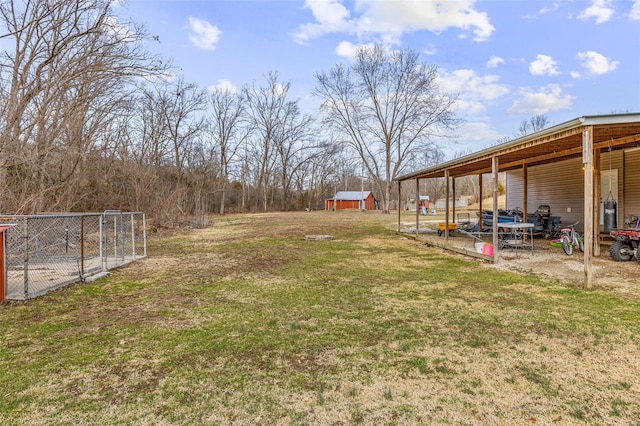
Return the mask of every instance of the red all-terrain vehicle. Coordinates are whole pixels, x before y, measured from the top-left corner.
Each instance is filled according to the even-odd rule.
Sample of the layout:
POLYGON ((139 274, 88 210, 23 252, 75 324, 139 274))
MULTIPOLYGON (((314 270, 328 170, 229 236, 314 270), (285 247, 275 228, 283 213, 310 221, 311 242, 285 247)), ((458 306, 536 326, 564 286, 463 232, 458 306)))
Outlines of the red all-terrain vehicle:
POLYGON ((614 239, 614 241, 610 247, 609 252, 612 259, 616 261, 630 261, 635 255, 637 260, 640 261, 638 250, 640 243, 640 218, 636 218, 636 229, 611 229, 610 234, 614 239))

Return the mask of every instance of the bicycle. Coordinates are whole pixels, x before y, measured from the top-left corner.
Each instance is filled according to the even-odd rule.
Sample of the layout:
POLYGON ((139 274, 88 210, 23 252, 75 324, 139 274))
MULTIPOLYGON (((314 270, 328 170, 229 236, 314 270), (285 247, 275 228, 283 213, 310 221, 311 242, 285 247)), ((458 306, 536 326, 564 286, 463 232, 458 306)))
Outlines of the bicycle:
POLYGON ((573 252, 574 247, 578 247, 581 252, 584 252, 584 238, 578 234, 575 230, 575 225, 579 224, 579 221, 566 227, 561 229, 561 239, 562 247, 566 255, 570 256, 573 252))

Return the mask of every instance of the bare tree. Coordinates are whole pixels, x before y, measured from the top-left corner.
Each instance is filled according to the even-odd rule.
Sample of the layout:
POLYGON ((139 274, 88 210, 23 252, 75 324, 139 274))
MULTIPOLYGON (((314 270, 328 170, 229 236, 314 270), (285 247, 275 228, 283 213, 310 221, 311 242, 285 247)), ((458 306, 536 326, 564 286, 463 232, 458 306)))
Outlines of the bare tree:
POLYGON ((205 91, 193 83, 186 83, 183 79, 179 79, 176 83, 168 86, 169 90, 160 93, 163 105, 162 112, 166 121, 173 152, 173 160, 177 171, 178 185, 183 179, 185 158, 191 150, 190 144, 204 131, 204 111, 207 100, 205 91))
POLYGON ((14 47, 3 51, 0 60, 0 71, 2 114, 0 122, 0 177, 11 184, 2 186, 0 197, 6 203, 3 207, 18 211, 35 211, 70 204, 51 194, 55 194, 75 176, 82 159, 98 134, 105 129, 118 102, 115 87, 125 87, 130 77, 159 73, 166 69, 164 63, 141 48, 145 30, 132 24, 119 24, 111 12, 111 2, 106 0, 81 0, 19 1, 9 0, 0 4, 0 39, 14 47), (114 102, 104 101, 110 96, 114 102))
POLYGON ((455 97, 439 92, 436 83, 437 67, 420 63, 418 53, 410 50, 388 51, 380 46, 359 48, 353 66, 347 67, 340 63, 326 73, 316 73, 317 85, 315 92, 323 101, 321 108, 325 115, 327 125, 344 135, 361 158, 369 174, 383 186, 383 195, 384 212, 388 213, 392 182, 397 176, 408 156, 415 150, 437 150, 436 140, 442 140, 458 121, 453 112, 455 97))
POLYGON ((225 208, 226 192, 229 181, 231 164, 235 161, 241 146, 249 135, 249 129, 246 125, 246 112, 244 100, 242 94, 233 93, 227 89, 215 89, 212 93, 209 98, 211 109, 210 129, 214 140, 215 145, 219 152, 220 184, 221 199, 219 212, 222 216, 225 212, 225 208))
POLYGON ((527 120, 522 120, 522 121, 519 127, 519 131, 516 135, 516 137, 524 136, 545 129, 549 124, 549 120, 547 116, 543 114, 539 114, 531 117, 527 120))
POLYGON ((511 137, 507 136, 497 140, 493 145, 497 145, 499 144, 506 143, 514 139, 519 138, 539 131, 549 126, 549 120, 547 116, 543 114, 533 116, 528 119, 524 119, 522 120, 517 132, 511 137))
POLYGON ((341 152, 340 146, 330 141, 321 143, 309 150, 307 159, 301 163, 301 172, 299 177, 300 181, 299 188, 301 191, 306 187, 307 197, 307 209, 311 210, 319 208, 323 203, 324 197, 334 195, 335 182, 335 165, 341 152))
MULTIPOLYGON (((282 127, 289 107, 288 93, 290 86, 290 82, 281 82, 277 73, 271 72, 265 76, 266 85, 258 86, 255 82, 251 85, 245 87, 243 91, 250 116, 251 127, 255 130, 256 137, 253 144, 252 157, 256 160, 257 186, 261 192, 263 210, 267 211, 269 203, 270 188, 270 184, 273 179, 273 168, 277 159, 274 144, 274 138, 282 127)), ((257 208, 258 198, 256 198, 256 210, 257 208)))
POLYGON ((276 130, 273 135, 273 140, 279 162, 280 183, 282 192, 281 209, 286 211, 291 205, 291 189, 293 177, 303 165, 307 159, 307 154, 312 154, 313 119, 310 115, 302 114, 296 101, 289 101, 285 106, 281 124, 276 130))
MULTIPOLYGON (((135 163, 138 168, 130 171, 130 178, 137 188, 146 189, 146 207, 152 215, 160 214, 170 223, 174 224, 191 211, 202 207, 202 193, 206 192, 197 173, 210 167, 206 162, 211 156, 203 145, 204 118, 203 111, 206 105, 206 93, 194 84, 186 83, 181 78, 174 82, 159 79, 143 86, 135 100, 131 114, 128 118, 124 132, 129 145, 124 147, 127 152, 126 159, 135 163), (144 186, 143 178, 155 182, 155 186, 144 186), (190 170, 194 176, 187 176, 190 170)), ((136 206, 140 202, 136 191, 136 206)))
POLYGON ((175 100, 174 91, 166 89, 167 82, 163 81, 158 81, 153 84, 148 84, 142 87, 136 99, 133 114, 128 124, 131 143, 135 148, 132 153, 138 166, 146 164, 156 168, 171 164, 171 145, 169 135, 168 122, 165 117, 168 99, 175 100), (165 95, 171 91, 171 96, 165 95))

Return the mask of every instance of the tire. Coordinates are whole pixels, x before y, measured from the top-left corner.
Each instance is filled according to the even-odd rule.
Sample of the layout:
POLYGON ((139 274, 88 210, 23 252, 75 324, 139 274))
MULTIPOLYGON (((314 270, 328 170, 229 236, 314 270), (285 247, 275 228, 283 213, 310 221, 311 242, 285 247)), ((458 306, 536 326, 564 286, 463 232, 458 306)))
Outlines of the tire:
POLYGON ((571 238, 567 235, 563 235, 562 240, 562 247, 566 255, 570 256, 573 252, 573 246, 571 240, 571 238))
POLYGON ((580 252, 584 252, 584 239, 582 237, 578 237, 578 247, 580 251, 580 252))
POLYGON ((617 240, 612 243, 609 249, 609 252, 612 259, 616 261, 630 261, 633 257, 633 250, 631 246, 626 242, 617 240))

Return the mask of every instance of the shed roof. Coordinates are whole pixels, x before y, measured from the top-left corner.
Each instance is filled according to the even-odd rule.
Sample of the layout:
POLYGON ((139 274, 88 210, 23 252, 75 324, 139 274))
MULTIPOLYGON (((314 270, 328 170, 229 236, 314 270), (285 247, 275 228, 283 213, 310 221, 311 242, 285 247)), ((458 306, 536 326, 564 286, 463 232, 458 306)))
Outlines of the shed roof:
POLYGON ((333 199, 336 200, 363 200, 368 198, 372 191, 338 191, 333 199))
POLYGON ((492 158, 498 157, 500 172, 521 168, 525 165, 532 166, 559 161, 582 156, 582 145, 583 131, 589 128, 593 129, 594 148, 604 150, 640 147, 640 113, 583 116, 519 138, 428 168, 400 176, 395 180, 402 181, 413 179, 443 177, 446 169, 454 177, 491 172, 492 158))

